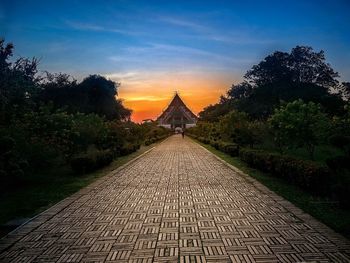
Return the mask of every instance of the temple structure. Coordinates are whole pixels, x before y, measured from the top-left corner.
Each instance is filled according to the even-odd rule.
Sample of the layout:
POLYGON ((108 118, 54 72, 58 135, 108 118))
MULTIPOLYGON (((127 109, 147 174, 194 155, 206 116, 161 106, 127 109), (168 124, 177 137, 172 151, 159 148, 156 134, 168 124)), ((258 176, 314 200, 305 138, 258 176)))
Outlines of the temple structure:
POLYGON ((184 129, 195 126, 198 118, 185 104, 182 100, 177 92, 176 92, 174 97, 168 106, 157 119, 158 125, 167 128, 176 130, 177 129, 184 129))

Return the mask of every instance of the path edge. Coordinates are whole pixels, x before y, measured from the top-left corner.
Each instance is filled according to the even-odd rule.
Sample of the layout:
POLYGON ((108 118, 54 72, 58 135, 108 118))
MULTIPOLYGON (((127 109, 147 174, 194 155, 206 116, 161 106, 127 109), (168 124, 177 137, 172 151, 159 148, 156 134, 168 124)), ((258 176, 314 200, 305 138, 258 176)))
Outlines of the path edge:
POLYGON ((113 170, 112 170, 105 175, 88 185, 69 196, 65 198, 36 215, 31 218, 1 238, 0 239, 0 253, 2 253, 14 245, 19 241, 26 235, 37 228, 41 225, 49 220, 53 217, 58 213, 63 210, 79 198, 93 190, 101 184, 105 180, 113 176, 115 176, 122 170, 147 154, 156 148, 160 144, 168 140, 170 136, 169 136, 143 153, 128 161, 128 162, 113 170))
POLYGON ((350 242, 347 238, 336 232, 332 229, 309 214, 303 211, 303 210, 284 198, 273 191, 254 178, 244 172, 238 168, 222 159, 191 138, 192 141, 197 144, 206 151, 212 155, 218 160, 232 170, 241 177, 253 185, 260 191, 265 194, 269 195, 274 201, 279 203, 287 210, 299 218, 305 223, 310 226, 319 233, 323 235, 326 234, 328 238, 339 250, 348 255, 350 255, 350 242))

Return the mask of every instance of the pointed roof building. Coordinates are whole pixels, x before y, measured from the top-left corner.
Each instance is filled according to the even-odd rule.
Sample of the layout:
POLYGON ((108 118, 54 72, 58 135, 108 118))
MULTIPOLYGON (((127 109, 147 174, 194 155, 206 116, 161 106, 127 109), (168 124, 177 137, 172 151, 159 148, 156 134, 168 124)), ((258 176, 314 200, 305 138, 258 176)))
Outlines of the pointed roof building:
POLYGON ((182 100, 177 92, 176 91, 175 95, 172 100, 168 106, 157 119, 158 125, 161 126, 171 129, 179 128, 183 129, 195 126, 198 118, 185 104, 182 100))

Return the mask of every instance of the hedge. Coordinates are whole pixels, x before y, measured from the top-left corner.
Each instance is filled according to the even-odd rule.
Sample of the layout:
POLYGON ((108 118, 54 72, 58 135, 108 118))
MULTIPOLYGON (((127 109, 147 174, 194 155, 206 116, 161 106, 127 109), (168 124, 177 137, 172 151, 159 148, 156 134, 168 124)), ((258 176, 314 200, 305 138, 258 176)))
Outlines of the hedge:
POLYGON ((216 140, 209 140, 209 138, 197 136, 189 133, 189 136, 205 144, 209 144, 215 148, 232 156, 237 156, 249 166, 270 174, 273 176, 282 178, 287 181, 294 184, 307 191, 316 194, 329 196, 332 200, 337 200, 342 207, 346 208, 350 208, 350 204, 348 196, 350 191, 350 157, 346 156, 338 156, 327 160, 327 166, 319 164, 315 162, 300 159, 260 150, 241 148, 236 144, 228 143, 216 140))
POLYGON ((25 178, 25 172, 29 166, 27 160, 22 160, 16 152, 15 147, 15 141, 13 138, 5 136, 0 138, 0 189, 4 189, 12 184, 18 183, 22 183, 25 178))
POLYGON ((73 171, 79 174, 84 174, 96 170, 109 164, 113 161, 113 153, 109 150, 93 150, 95 151, 91 151, 77 155, 73 156, 70 160, 70 164, 73 171))
POLYGON ((161 135, 153 137, 147 138, 144 143, 147 146, 163 139, 167 138, 170 135, 164 134, 166 135, 161 135))
POLYGON ((209 144, 215 148, 216 149, 226 153, 234 157, 238 156, 239 154, 239 147, 237 144, 233 143, 226 142, 218 140, 210 140, 209 138, 203 137, 199 137, 193 134, 189 133, 188 134, 189 136, 205 144, 209 144))
POLYGON ((332 174, 328 167, 311 161, 303 160, 288 156, 285 156, 260 150, 244 149, 240 149, 239 154, 240 159, 247 163, 251 167, 261 170, 261 171, 269 173, 274 176, 283 178, 292 183, 295 184, 308 191, 319 194, 327 194, 330 189, 330 186, 333 180, 332 174))
POLYGON ((127 143, 123 145, 119 150, 119 154, 120 156, 124 156, 134 152, 138 150, 140 148, 140 144, 136 143, 127 143))

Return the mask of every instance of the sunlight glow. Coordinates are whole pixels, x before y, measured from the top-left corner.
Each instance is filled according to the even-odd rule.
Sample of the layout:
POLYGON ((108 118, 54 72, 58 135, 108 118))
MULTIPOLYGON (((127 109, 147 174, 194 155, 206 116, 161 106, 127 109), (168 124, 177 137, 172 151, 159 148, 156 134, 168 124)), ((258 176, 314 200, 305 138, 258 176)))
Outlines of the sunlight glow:
MULTIPOLYGON (((238 78, 234 78, 226 75, 220 74, 205 75, 203 72, 182 73, 176 72, 163 72, 153 73, 150 78, 149 72, 139 73, 137 80, 131 78, 121 81, 121 86, 119 90, 119 97, 122 98, 125 106, 133 110, 132 120, 136 122, 140 122, 144 119, 156 119, 167 106, 170 102, 176 90, 178 92, 185 103, 197 115, 204 107, 217 102, 220 95, 225 94, 226 91, 233 82, 239 82, 238 78)), ((113 75, 108 76, 115 81, 121 80, 119 78, 113 78, 113 75)))

